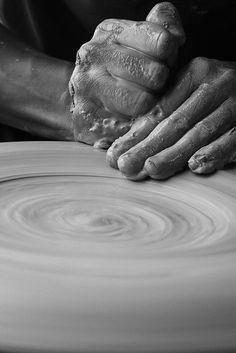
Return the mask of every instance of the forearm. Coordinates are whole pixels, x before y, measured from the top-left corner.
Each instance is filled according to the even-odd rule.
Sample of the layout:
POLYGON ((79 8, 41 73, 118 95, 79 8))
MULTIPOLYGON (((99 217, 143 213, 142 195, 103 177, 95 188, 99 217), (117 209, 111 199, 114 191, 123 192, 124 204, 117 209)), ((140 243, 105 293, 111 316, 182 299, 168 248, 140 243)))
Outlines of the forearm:
POLYGON ((49 139, 68 140, 73 139, 72 122, 70 116, 70 98, 68 90, 68 84, 73 68, 72 63, 49 57, 33 50, 12 36, 2 25, 0 28, 0 122, 5 124, 49 139))

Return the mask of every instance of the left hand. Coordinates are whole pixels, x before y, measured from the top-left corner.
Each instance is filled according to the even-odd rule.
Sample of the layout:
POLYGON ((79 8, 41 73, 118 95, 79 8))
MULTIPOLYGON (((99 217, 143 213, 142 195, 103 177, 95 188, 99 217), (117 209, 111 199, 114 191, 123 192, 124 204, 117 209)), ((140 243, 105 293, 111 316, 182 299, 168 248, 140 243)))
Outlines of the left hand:
POLYGON ((221 62, 216 60, 203 58, 194 58, 182 72, 173 86, 158 102, 156 106, 147 114, 137 119, 129 132, 115 141, 107 152, 107 160, 110 165, 120 170, 127 178, 135 180, 149 176, 154 179, 164 179, 173 175, 188 165, 192 172, 200 174, 209 173, 222 168, 236 158, 236 63, 228 62, 221 62))
POLYGON ((170 71, 175 64, 180 46, 185 42, 185 36, 177 10, 171 3, 163 2, 156 5, 150 12, 145 21, 135 21, 115 19, 107 19, 98 25, 91 40, 83 45, 78 51, 76 65, 71 77, 69 85, 72 101, 71 108, 75 140, 84 142, 99 148, 108 148, 115 139, 128 131, 135 118, 148 112, 155 104, 157 95, 160 95, 169 77, 170 71))

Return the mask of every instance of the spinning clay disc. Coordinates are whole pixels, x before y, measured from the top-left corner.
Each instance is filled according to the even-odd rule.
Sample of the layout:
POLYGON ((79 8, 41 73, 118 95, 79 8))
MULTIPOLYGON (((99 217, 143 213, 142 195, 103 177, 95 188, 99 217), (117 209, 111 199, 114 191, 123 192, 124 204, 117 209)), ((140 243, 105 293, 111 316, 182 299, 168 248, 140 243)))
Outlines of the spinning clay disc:
POLYGON ((84 145, 64 142, 21 142, 17 143, 2 143, 0 150, 0 348, 4 351, 25 352, 130 353, 224 352, 236 349, 236 169, 221 171, 210 177, 201 177, 185 172, 165 182, 148 180, 141 182, 131 182, 122 177, 119 172, 108 167, 105 162, 105 153, 84 145))

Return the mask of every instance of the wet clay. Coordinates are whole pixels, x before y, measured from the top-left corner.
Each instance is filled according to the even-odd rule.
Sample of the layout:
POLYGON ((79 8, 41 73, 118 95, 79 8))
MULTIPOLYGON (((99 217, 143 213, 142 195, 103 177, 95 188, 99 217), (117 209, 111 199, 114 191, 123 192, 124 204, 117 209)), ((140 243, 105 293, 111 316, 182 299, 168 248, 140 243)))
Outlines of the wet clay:
POLYGON ((165 182, 146 181, 142 183, 130 182, 121 177, 119 172, 108 167, 105 163, 105 153, 84 145, 62 142, 1 143, 0 156, 0 299, 1 306, 0 325, 0 347, 8 351, 53 352, 146 352, 225 352, 229 349, 236 349, 235 331, 236 325, 236 280, 236 222, 235 218, 236 200, 236 170, 222 171, 209 178, 202 178, 186 172, 165 182))

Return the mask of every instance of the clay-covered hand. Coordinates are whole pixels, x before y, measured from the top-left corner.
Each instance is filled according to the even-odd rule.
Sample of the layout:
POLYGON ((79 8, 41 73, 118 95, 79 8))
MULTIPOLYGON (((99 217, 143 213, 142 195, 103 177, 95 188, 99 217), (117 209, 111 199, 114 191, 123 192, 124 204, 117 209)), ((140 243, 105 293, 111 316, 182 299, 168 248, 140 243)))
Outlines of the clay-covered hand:
POLYGON ((110 165, 119 169, 126 176, 131 179, 141 179, 148 176, 154 179, 166 179, 184 168, 187 164, 192 171, 199 174, 210 173, 222 168, 236 158, 236 63, 228 62, 221 62, 216 60, 203 58, 195 58, 180 74, 170 90, 160 99, 155 107, 147 114, 137 119, 129 132, 114 142, 107 153, 107 159, 110 165))
POLYGON ((115 139, 128 131, 135 118, 144 114, 152 108, 156 101, 158 93, 163 87, 176 60, 179 47, 185 42, 185 35, 177 11, 171 3, 160 3, 153 8, 147 17, 146 21, 136 22, 128 20, 108 19, 99 24, 95 31, 93 38, 78 50, 76 65, 69 86, 72 99, 72 108, 75 140, 80 141, 106 149, 115 139))

